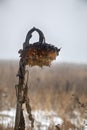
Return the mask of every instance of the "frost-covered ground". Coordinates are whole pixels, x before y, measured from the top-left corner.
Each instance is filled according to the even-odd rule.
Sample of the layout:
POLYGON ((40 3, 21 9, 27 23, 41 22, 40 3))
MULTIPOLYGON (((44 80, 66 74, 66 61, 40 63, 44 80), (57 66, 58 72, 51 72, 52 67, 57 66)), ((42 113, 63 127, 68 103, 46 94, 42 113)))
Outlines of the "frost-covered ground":
POLYGON ((7 127, 8 126, 10 125, 12 127, 14 125, 15 117, 15 110, 13 109, 9 110, 5 110, 0 112, 0 124, 1 124, 7 127))
MULTIPOLYGON (((39 130, 38 129, 40 126, 40 130, 48 130, 46 129, 50 126, 54 126, 59 124, 61 125, 63 124, 63 120, 53 111, 48 111, 36 110, 38 111, 33 111, 32 114, 35 120, 34 122, 34 126, 35 130, 39 130)), ((2 124, 7 127, 7 126, 14 127, 15 119, 15 109, 11 109, 9 110, 5 110, 0 112, 0 124, 2 124)), ((74 112, 75 116, 76 114, 76 119, 73 119, 70 121, 76 125, 78 125, 77 122, 78 119, 79 121, 83 126, 84 128, 84 130, 87 130, 87 120, 84 121, 84 119, 82 120, 80 120, 79 115, 79 113, 75 111, 74 112)), ((26 127, 29 127, 30 125, 30 121, 28 120, 28 116, 26 112, 24 110, 25 119, 26 123, 26 127)))
POLYGON ((75 127, 76 125, 78 129, 79 128, 78 130, 87 130, 87 119, 86 118, 82 118, 80 117, 80 113, 77 111, 73 111, 72 114, 72 118, 70 119, 69 117, 69 119, 73 125, 74 123, 75 127))
MULTIPOLYGON (((39 126, 40 128, 41 126, 40 130, 42 127, 42 130, 46 130, 46 128, 47 128, 51 125, 55 125, 60 124, 60 126, 63 122, 63 120, 59 117, 58 116, 55 112, 51 111, 47 112, 49 111, 36 110, 38 111, 33 111, 32 114, 35 120, 34 123, 35 130, 37 130, 39 126)), ((7 127, 8 126, 14 127, 12 126, 14 126, 15 118, 15 109, 11 109, 9 110, 5 110, 0 112, 0 124, 2 124, 7 127)), ((27 127, 28 125, 29 127, 30 123, 28 119, 27 114, 28 113, 24 112, 26 124, 27 127)))

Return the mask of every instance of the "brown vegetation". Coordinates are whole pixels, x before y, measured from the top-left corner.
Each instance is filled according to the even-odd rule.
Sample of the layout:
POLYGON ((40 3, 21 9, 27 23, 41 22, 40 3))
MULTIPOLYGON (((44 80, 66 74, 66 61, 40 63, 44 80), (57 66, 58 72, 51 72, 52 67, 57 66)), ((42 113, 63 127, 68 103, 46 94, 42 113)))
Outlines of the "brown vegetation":
MULTIPOLYGON (((82 117, 84 114, 84 108, 81 108, 73 102, 73 99, 72 94, 77 95, 81 103, 87 103, 87 65, 71 64, 61 63, 57 63, 59 64, 53 65, 49 68, 50 67, 43 67, 42 69, 38 67, 33 67, 29 68, 29 92, 30 102, 33 110, 40 109, 49 110, 53 110, 57 112, 64 120, 67 115, 68 115, 69 119, 73 117, 72 113, 73 109, 77 109, 81 114, 82 112, 82 117)), ((15 86, 17 83, 17 79, 16 75, 18 70, 18 62, 16 61, 0 61, 0 110, 7 109, 8 109, 11 107, 16 107, 16 99, 15 86)))
MULTIPOLYGON (((82 102, 86 102, 87 86, 87 69, 86 65, 65 64, 63 62, 63 64, 59 64, 53 65, 50 67, 45 67, 41 69, 42 68, 37 67, 33 67, 29 68, 29 93, 32 105, 33 108, 36 109, 40 107, 40 109, 53 109, 57 110, 61 107, 65 108, 70 102, 71 104, 72 94, 74 94, 78 95, 78 96, 82 102), (43 102, 43 106, 42 104, 43 102)), ((14 61, 0 61, 0 92, 1 97, 0 99, 5 100, 3 101, 9 100, 9 105, 14 106, 16 97, 15 92, 15 86, 17 83, 17 77, 16 77, 18 69, 18 62, 14 61), (13 97, 13 99, 11 98, 13 97), (12 99, 12 102, 11 100, 12 99)), ((1 110, 1 106, 0 108, 1 110)), ((64 110, 65 112, 65 109, 64 110)))
POLYGON ((15 129, 8 127, 10 126, 6 127, 2 126, 4 125, 0 125, 0 130, 13 130, 15 129))

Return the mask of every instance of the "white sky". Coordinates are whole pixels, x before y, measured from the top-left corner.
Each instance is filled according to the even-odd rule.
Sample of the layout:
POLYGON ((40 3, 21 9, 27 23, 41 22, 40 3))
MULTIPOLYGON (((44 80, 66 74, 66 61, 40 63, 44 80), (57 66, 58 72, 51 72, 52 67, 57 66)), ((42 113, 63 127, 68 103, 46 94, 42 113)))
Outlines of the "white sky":
MULTIPOLYGON (((42 30, 45 36, 46 40, 46 42, 50 43, 58 47, 62 47, 62 49, 60 53, 60 55, 57 59, 57 61, 66 62, 68 62, 87 63, 87 0, 0 0, 0 59, 18 59, 19 55, 18 50, 22 48, 22 45, 25 39, 27 32, 34 26, 42 30)), ((35 37, 34 41, 38 40, 38 35, 34 35, 35 37)))

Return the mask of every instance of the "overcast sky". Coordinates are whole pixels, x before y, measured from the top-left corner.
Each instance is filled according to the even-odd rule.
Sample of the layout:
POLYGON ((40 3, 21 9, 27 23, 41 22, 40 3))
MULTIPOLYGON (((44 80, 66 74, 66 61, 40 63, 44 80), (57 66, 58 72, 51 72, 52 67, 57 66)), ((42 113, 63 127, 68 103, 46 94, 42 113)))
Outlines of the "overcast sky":
MULTIPOLYGON (((19 57, 18 50, 22 48, 22 45, 25 39, 27 32, 34 26, 42 30, 45 36, 47 44, 48 43, 50 43, 58 47, 62 47, 62 49, 60 53, 60 55, 57 59, 57 61, 66 62, 87 63, 87 0, 0 0, 0 59, 18 59, 19 57)), ((38 35, 34 34, 35 39, 33 38, 31 42, 39 40, 38 39, 38 35)))

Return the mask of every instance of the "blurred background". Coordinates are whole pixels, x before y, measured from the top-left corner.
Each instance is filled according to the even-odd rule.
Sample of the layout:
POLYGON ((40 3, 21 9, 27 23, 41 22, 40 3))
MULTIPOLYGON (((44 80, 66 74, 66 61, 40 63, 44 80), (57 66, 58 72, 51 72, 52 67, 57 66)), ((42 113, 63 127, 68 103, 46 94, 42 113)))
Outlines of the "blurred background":
MULTIPOLYGON (((34 26, 40 29, 45 34, 46 42, 54 45, 61 49, 60 54, 57 58, 52 64, 50 68, 48 67, 38 68, 40 67, 33 67, 29 68, 29 92, 30 104, 33 112, 41 110, 41 113, 49 111, 51 115, 45 113, 44 117, 40 117, 41 115, 40 113, 37 119, 38 119, 40 119, 40 123, 38 120, 36 121, 41 125, 34 130, 43 130, 43 125, 42 127, 43 122, 52 121, 51 116, 53 119, 52 111, 56 113, 54 116, 57 117, 56 120, 60 117, 64 123, 65 130, 74 129, 78 128, 78 130, 84 129, 82 130, 87 130, 87 88, 87 0, 0 0, 0 130, 11 130, 14 126, 14 115, 9 115, 9 112, 15 113, 16 105, 16 99, 15 86, 18 82, 16 75, 18 71, 18 67, 19 57, 18 50, 22 48, 27 32, 34 26)), ((54 130, 52 126, 55 126, 55 122, 51 122, 48 127, 45 123, 45 130, 54 130)), ((38 41, 38 34, 35 32, 30 42, 32 43, 38 41)))

